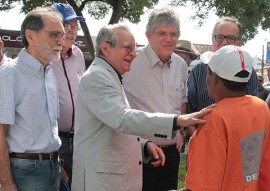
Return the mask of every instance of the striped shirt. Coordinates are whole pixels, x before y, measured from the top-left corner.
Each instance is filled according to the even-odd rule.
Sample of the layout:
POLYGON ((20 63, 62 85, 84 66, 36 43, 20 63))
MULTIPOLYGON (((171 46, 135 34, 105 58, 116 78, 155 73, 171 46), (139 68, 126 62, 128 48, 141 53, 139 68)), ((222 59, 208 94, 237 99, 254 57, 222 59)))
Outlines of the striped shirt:
MULTIPOLYGON (((148 112, 159 112, 173 114, 180 114, 180 110, 181 104, 187 102, 186 91, 186 81, 188 73, 188 68, 186 64, 180 57, 173 53, 170 60, 166 63, 162 62, 155 53, 150 45, 149 45, 138 53, 137 57, 133 60, 130 71, 124 74, 123 79, 123 84, 125 91, 127 97, 130 104, 131 108, 141 110, 148 112)), ((178 130, 178 137, 174 136, 173 140, 164 140, 145 137, 160 146, 171 145, 176 143, 176 139, 180 136, 178 130)))
POLYGON ((0 71, 0 123, 10 125, 7 136, 7 141, 9 152, 28 153, 50 153, 58 150, 60 146, 61 142, 58 136, 57 118, 59 114, 58 107, 58 92, 55 77, 50 65, 44 66, 33 57, 24 49, 22 49, 18 58, 1 66, 0 71))
MULTIPOLYGON (((214 103, 214 100, 209 97, 208 95, 206 79, 207 71, 207 64, 201 63, 199 63, 192 69, 187 80, 188 94, 187 113, 190 113, 198 111, 214 103)), ((254 68, 250 79, 247 86, 246 94, 251 95, 258 96, 258 85, 257 76, 255 71, 254 68)))

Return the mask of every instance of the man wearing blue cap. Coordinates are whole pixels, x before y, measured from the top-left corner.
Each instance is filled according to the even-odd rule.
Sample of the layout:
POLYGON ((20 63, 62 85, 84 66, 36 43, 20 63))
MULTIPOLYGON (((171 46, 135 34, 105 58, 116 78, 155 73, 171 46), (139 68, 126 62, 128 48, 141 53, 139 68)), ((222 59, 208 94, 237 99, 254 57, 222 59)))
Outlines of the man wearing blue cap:
POLYGON ((72 174, 73 146, 74 124, 75 107, 75 102, 77 91, 78 84, 81 77, 85 70, 85 61, 82 52, 78 47, 74 45, 77 35, 79 29, 78 21, 85 22, 85 18, 81 16, 77 16, 73 8, 69 4, 55 3, 51 7, 58 10, 62 14, 63 18, 63 24, 66 32, 65 37, 65 44, 62 49, 61 54, 61 59, 53 63, 53 69, 55 73, 57 81, 59 92, 60 111, 60 115, 58 119, 59 131, 59 137, 61 138, 62 144, 59 150, 60 157, 64 162, 63 168, 62 179, 69 183, 71 186, 72 174))

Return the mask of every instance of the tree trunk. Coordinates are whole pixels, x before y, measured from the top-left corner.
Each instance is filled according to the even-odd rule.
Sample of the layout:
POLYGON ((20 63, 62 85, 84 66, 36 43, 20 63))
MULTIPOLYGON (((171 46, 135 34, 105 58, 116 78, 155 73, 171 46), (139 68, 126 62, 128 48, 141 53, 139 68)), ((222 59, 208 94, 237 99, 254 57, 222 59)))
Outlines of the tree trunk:
POLYGON ((109 24, 113 24, 118 23, 121 17, 122 8, 124 5, 124 1, 126 0, 115 0, 115 2, 114 0, 112 4, 111 2, 111 5, 113 8, 111 19, 110 18, 109 24))

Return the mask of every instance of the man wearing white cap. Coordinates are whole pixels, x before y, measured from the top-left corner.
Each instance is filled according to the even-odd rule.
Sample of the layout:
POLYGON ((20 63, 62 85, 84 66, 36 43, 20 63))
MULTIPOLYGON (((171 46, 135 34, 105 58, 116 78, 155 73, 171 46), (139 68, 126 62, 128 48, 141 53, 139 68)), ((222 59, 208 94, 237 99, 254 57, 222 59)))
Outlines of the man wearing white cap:
POLYGON ((63 23, 65 30, 65 44, 62 48, 61 55, 61 59, 54 62, 52 66, 57 79, 57 83, 59 91, 60 113, 60 117, 58 118, 59 136, 61 138, 62 144, 59 150, 60 157, 63 161, 64 172, 67 172, 62 174, 62 179, 71 184, 72 174, 73 146, 74 128, 75 106, 75 102, 77 91, 78 85, 81 77, 85 71, 85 61, 82 52, 74 43, 77 37, 78 30, 80 29, 78 21, 85 22, 85 18, 76 14, 72 6, 68 4, 54 3, 51 8, 57 9, 63 16, 63 23))
POLYGON ((203 118, 207 120, 207 124, 200 125, 197 130, 191 138, 188 157, 188 171, 186 177, 186 188, 180 190, 190 190, 194 191, 205 190, 210 190, 229 191, 233 190, 240 191, 265 191, 270 189, 270 143, 269 139, 270 123, 270 112, 268 106, 260 99, 254 96, 245 95, 245 91, 252 72, 252 61, 250 55, 239 47, 232 45, 227 45, 218 50, 209 61, 207 69, 207 85, 208 95, 218 104, 210 114, 203 118), (257 110, 260 114, 256 113, 257 110))

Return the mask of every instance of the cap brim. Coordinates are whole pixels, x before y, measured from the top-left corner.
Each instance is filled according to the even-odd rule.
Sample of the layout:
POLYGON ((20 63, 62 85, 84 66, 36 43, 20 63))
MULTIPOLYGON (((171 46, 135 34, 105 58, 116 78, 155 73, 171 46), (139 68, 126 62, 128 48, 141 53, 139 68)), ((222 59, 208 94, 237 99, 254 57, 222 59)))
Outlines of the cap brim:
POLYGON ((189 54, 191 56, 192 60, 194 60, 198 58, 198 55, 194 53, 188 51, 182 50, 176 48, 174 51, 179 52, 183 52, 189 54))
POLYGON ((82 22, 85 22, 85 18, 82 16, 77 16, 74 15, 64 18, 63 19, 64 22, 69 21, 75 19, 76 19, 82 22))

